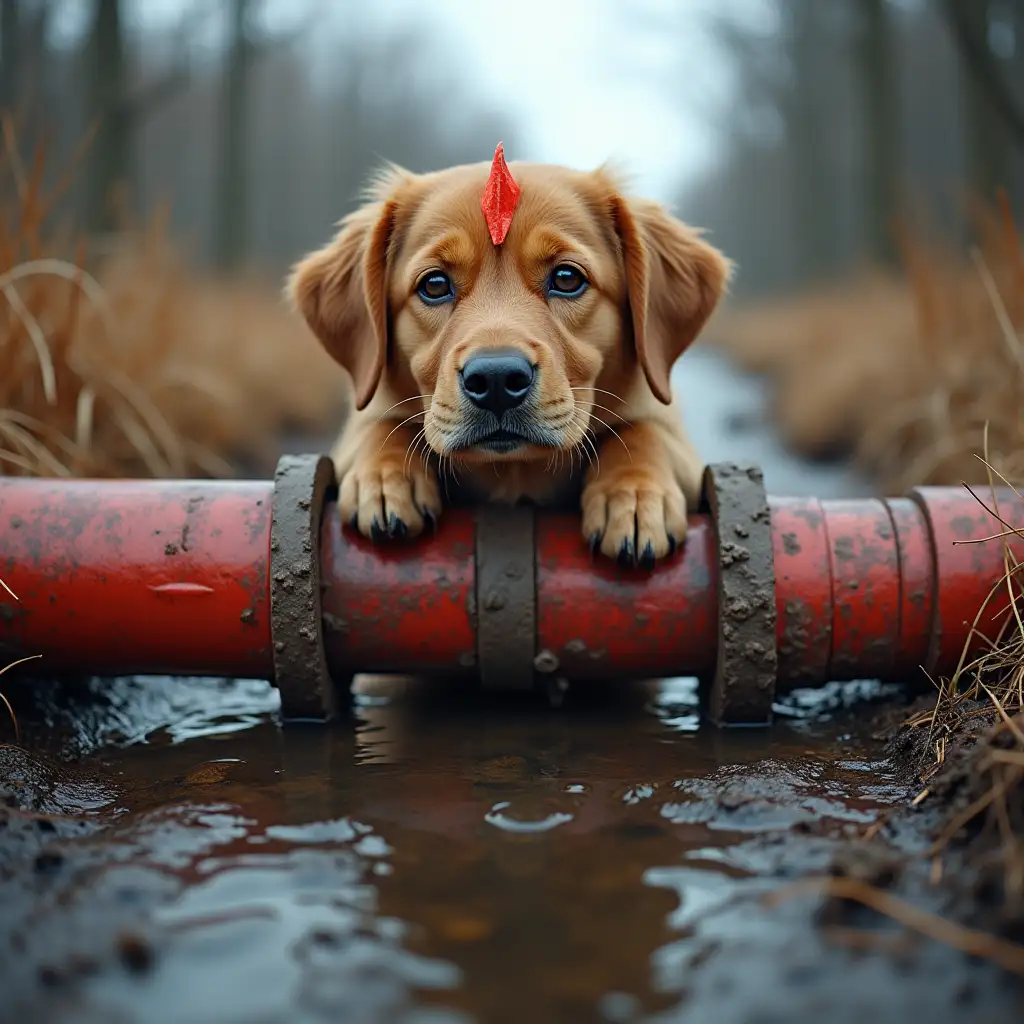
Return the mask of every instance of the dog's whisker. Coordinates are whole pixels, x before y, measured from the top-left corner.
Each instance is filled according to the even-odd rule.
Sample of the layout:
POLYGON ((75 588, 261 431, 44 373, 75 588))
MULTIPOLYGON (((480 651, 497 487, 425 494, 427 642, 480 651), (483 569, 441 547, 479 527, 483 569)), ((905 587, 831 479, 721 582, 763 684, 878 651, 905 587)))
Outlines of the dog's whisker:
POLYGON ((606 428, 622 445, 626 452, 631 462, 632 462, 632 456, 629 447, 616 430, 603 420, 591 413, 590 416, 592 420, 596 420, 599 424, 606 428))
POLYGON ((540 421, 538 425, 549 430, 559 430, 563 429, 572 423, 575 416, 575 411, 574 413, 557 421, 544 420, 540 421))
POLYGON ((407 447, 405 456, 403 459, 403 477, 408 479, 409 473, 406 468, 407 464, 411 462, 411 457, 418 449, 420 440, 425 437, 425 428, 421 428, 414 436, 410 443, 407 447))
POLYGON ((448 490, 448 477, 451 476, 456 485, 459 485, 460 481, 455 470, 453 453, 445 447, 439 454, 439 470, 445 490, 445 497, 450 500, 450 493, 448 490))
POLYGON ((586 428, 582 428, 580 438, 573 447, 581 452, 581 471, 582 469, 582 456, 585 455, 591 467, 595 467, 598 475, 600 472, 600 460, 596 445, 588 436, 586 428), (585 447, 589 444, 589 450, 585 447), (594 454, 591 458, 591 450, 594 454))
MULTIPOLYGON (((578 442, 574 450, 580 454, 580 471, 583 472, 584 468, 584 464, 583 459, 586 458, 588 467, 594 468, 595 464, 594 459, 591 455, 590 450, 586 447, 581 438, 581 442, 578 442)), ((599 464, 598 464, 595 475, 599 475, 599 464)))
POLYGON ((397 424, 388 434, 377 451, 378 455, 396 431, 397 431, 417 417, 426 414, 426 410, 421 410, 397 424))
MULTIPOLYGON (((592 429, 589 425, 585 426, 581 425, 581 435, 580 439, 577 443, 582 453, 586 454, 588 459, 589 464, 595 471, 595 475, 600 475, 601 467, 598 444, 598 440, 592 429), (593 457, 590 456, 592 451, 593 457)), ((581 470, 582 468, 582 457, 581 459, 581 470)))
POLYGON ((622 415, 603 405, 591 402, 584 403, 592 408, 596 408, 606 412, 622 421, 620 425, 629 425, 629 421, 625 419, 622 415))
POLYGON ((381 422, 389 413, 403 404, 417 400, 430 399, 432 396, 428 394, 421 394, 400 401, 396 403, 377 417, 376 422, 381 422))
POLYGON ((609 396, 616 400, 625 404, 625 399, 618 395, 605 389, 590 387, 572 387, 568 390, 575 392, 576 391, 589 391, 595 393, 601 393, 609 396))
MULTIPOLYGON (((593 453, 593 459, 590 461, 590 454, 587 453, 591 466, 595 466, 597 473, 600 474, 600 460, 596 445, 585 433, 581 440, 588 445, 593 453)), ((582 450, 586 451, 586 447, 582 450)))

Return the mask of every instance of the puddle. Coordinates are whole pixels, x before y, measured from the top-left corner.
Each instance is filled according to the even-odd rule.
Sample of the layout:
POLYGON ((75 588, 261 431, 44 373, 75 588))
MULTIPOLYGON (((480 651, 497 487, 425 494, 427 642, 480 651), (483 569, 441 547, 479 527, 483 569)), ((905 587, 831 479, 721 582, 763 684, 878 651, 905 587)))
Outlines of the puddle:
MULTIPOLYGON (((880 688, 848 686, 798 696, 773 730, 724 732, 698 726, 694 681, 674 680, 603 694, 559 713, 523 703, 484 706, 405 681, 360 679, 354 727, 278 729, 275 693, 263 684, 157 679, 115 681, 87 715, 61 708, 68 699, 36 691, 36 720, 48 722, 47 743, 80 753, 74 773, 11 747, 1 748, 12 808, 0 835, 0 976, 7 1019, 167 1022, 645 1020, 755 1020, 793 1019, 794 1007, 817 1005, 829 1020, 859 1019, 865 996, 901 982, 884 956, 853 967, 850 953, 823 946, 806 903, 764 911, 757 897, 787 878, 825 869, 837 845, 908 796, 856 713, 880 688)), ((932 951, 936 976, 926 999, 954 999, 948 962, 932 951)))

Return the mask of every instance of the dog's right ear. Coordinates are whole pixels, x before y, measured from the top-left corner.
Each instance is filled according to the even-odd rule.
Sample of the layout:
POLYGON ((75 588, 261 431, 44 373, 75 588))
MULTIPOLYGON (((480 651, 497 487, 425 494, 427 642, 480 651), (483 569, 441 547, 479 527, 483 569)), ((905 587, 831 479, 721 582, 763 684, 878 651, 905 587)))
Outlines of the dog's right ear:
POLYGON ((397 203, 391 198, 364 205, 341 220, 337 235, 327 246, 309 255, 295 265, 286 284, 287 296, 330 355, 347 370, 353 381, 355 408, 361 411, 369 404, 379 384, 388 354, 388 252, 397 213, 397 203))

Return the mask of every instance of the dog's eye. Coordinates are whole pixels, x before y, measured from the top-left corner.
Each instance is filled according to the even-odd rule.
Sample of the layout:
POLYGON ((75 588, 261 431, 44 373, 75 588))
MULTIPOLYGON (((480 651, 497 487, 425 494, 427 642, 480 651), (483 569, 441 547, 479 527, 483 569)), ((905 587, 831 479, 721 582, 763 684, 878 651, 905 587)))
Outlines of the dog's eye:
POLYGON ((431 271, 422 278, 417 287, 417 293, 424 302, 431 305, 440 304, 454 299, 454 289, 451 279, 446 273, 439 271, 431 271))
POLYGON ((566 298, 574 298, 580 296, 586 290, 588 283, 586 278, 581 270, 568 264, 563 264, 554 268, 550 276, 548 284, 548 294, 566 298))

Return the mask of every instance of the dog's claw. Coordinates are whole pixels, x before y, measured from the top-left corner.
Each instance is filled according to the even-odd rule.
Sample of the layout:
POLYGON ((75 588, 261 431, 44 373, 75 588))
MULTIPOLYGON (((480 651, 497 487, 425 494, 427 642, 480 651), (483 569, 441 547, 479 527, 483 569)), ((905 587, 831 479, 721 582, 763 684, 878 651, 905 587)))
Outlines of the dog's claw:
POLYGON ((635 550, 633 542, 625 537, 621 545, 618 556, 618 564, 623 567, 628 567, 635 564, 635 550))
POLYGON ((655 555, 652 543, 648 541, 639 557, 639 565, 645 569, 653 569, 655 565, 655 555))
POLYGON ((674 535, 670 534, 668 536, 668 553, 670 557, 675 554, 678 546, 677 541, 674 535))
POLYGON ((349 527, 354 530, 357 530, 358 526, 358 512, 353 513, 348 522, 349 527))
POLYGON ((589 536, 589 546, 591 554, 596 554, 599 550, 602 538, 601 532, 596 531, 589 536))
POLYGON ((371 524, 370 532, 372 541, 378 543, 386 538, 388 535, 387 531, 383 528, 378 518, 375 516, 371 524))
POLYGON ((432 532, 436 533, 438 522, 437 516, 429 509, 421 509, 421 514, 424 520, 425 524, 429 525, 432 532))
POLYGON ((387 532, 389 537, 400 539, 405 538, 408 531, 405 522, 392 513, 389 518, 387 532))

